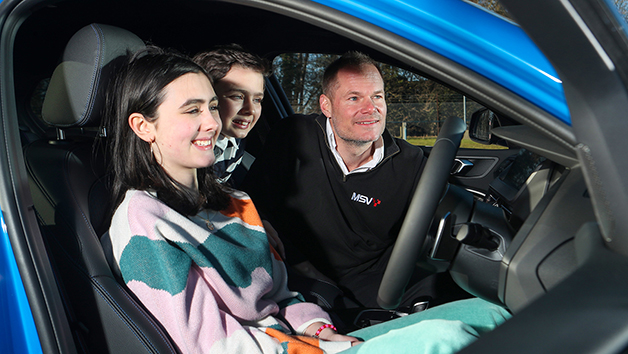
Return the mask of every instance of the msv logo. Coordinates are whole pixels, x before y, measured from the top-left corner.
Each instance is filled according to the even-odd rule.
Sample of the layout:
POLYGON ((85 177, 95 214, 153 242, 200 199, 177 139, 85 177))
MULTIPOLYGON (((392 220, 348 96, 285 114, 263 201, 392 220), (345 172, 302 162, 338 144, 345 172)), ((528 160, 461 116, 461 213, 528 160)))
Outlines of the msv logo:
POLYGON ((364 195, 359 194, 355 192, 352 193, 351 200, 353 201, 365 204, 370 206, 372 203, 374 207, 382 203, 379 199, 370 198, 364 195))

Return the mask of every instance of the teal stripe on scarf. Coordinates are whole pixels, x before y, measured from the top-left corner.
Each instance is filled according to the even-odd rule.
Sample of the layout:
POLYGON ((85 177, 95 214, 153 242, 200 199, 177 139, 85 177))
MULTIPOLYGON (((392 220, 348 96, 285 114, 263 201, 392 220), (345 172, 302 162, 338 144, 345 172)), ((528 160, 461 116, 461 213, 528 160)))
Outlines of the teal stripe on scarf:
POLYGON ((120 267, 125 283, 135 280, 147 284, 150 288, 163 290, 173 295, 177 294, 184 290, 187 282, 187 277, 191 263, 191 260, 184 252, 165 241, 156 241, 140 236, 133 236, 121 255, 120 263, 120 267), (164 266, 169 263, 168 267, 164 266))
POLYGON ((272 261, 266 235, 262 232, 249 229, 237 223, 227 225, 208 237, 198 248, 187 242, 176 242, 175 245, 162 240, 157 241, 138 236, 133 236, 121 255, 120 267, 126 283, 134 280, 143 282, 153 289, 159 289, 175 295, 183 291, 186 285, 190 266, 193 260, 199 267, 215 268, 228 285, 241 288, 245 288, 251 285, 252 279, 251 274, 257 268, 262 268, 272 277, 272 261))
POLYGON ((197 248, 187 243, 177 243, 200 267, 214 267, 228 285, 241 288, 245 288, 251 285, 252 280, 251 275, 256 268, 262 268, 272 277, 272 262, 267 237, 263 232, 252 230, 240 224, 234 223, 225 226, 211 235, 197 248))

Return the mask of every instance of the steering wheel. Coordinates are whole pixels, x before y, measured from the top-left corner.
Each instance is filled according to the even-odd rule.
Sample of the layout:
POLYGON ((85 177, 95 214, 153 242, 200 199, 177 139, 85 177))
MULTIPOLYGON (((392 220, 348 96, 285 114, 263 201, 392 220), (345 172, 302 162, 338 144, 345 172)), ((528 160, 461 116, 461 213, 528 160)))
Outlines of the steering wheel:
POLYGON ((416 262, 420 254, 432 219, 435 213, 444 190, 461 140, 466 129, 466 123, 458 117, 451 117, 446 120, 441 129, 424 168, 396 241, 379 288, 377 302, 383 309, 394 309, 399 306, 407 284, 414 270, 416 262))

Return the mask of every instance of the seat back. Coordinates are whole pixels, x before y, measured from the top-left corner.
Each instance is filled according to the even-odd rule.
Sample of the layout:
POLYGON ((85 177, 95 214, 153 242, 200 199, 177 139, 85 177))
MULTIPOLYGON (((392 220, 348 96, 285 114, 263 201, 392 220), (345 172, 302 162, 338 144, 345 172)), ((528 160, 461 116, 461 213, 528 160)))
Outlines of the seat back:
POLYGON ((83 352, 112 353, 177 353, 178 350, 162 327, 123 284, 119 283, 112 273, 99 240, 108 228, 110 219, 109 186, 104 155, 94 148, 106 86, 117 65, 128 52, 142 48, 144 44, 142 40, 130 32, 111 26, 92 24, 78 31, 67 44, 62 61, 53 74, 45 97, 42 114, 44 121, 60 131, 56 140, 40 139, 25 146, 24 153, 34 205, 70 323, 77 349, 83 352), (80 134, 73 134, 78 129, 80 134))

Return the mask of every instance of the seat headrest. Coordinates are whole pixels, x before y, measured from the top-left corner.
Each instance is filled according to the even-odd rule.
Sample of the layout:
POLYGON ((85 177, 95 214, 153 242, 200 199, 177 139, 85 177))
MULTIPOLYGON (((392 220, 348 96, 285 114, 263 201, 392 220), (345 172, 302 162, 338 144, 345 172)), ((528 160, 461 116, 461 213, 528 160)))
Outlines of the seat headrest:
POLYGON ((128 52, 133 52, 146 46, 139 37, 128 31, 117 27, 99 24, 91 24, 79 30, 69 41, 64 51, 62 61, 55 70, 51 78, 45 97, 42 110, 42 117, 45 122, 58 128, 98 126, 100 122, 100 115, 105 99, 105 91, 115 67, 128 52))

